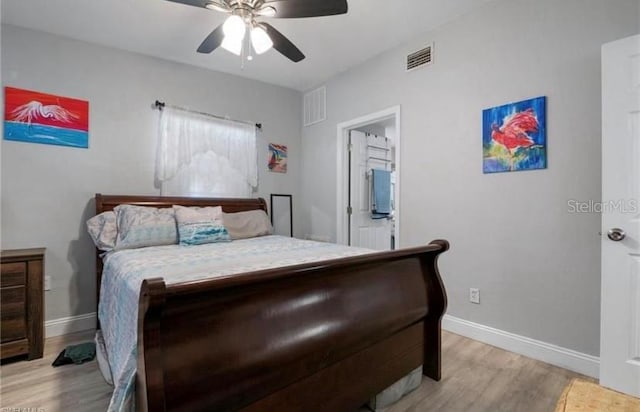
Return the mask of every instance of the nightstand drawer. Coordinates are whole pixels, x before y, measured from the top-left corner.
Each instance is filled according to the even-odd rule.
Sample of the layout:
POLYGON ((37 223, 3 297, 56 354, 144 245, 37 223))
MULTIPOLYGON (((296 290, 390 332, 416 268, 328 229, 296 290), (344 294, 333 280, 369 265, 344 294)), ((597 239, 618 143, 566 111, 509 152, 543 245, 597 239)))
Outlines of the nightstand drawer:
POLYGON ((3 343, 24 338, 27 336, 26 319, 26 291, 24 286, 9 287, 0 288, 0 315, 2 328, 0 330, 0 342, 3 343))
POLYGON ((32 248, 28 249, 4 250, 0 251, 0 359, 16 358, 25 354, 29 360, 43 357, 44 329, 44 302, 43 283, 45 248, 32 248))
POLYGON ((1 266, 0 287, 17 286, 24 286, 26 281, 25 280, 27 268, 27 264, 24 262, 16 262, 14 263, 3 263, 1 266))

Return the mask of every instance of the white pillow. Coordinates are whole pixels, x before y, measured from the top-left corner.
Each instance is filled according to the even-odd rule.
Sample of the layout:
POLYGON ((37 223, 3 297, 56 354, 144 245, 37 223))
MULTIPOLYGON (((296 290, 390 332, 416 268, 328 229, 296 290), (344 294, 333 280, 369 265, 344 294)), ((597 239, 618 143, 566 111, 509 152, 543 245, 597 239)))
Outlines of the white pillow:
POLYGON ((99 250, 110 251, 115 247, 117 236, 116 214, 112 211, 106 211, 89 219, 86 223, 88 231, 95 245, 99 250))
POLYGON ((252 210, 250 211, 231 213, 223 213, 223 219, 224 225, 233 240, 269 235, 273 233, 273 229, 268 216, 264 210, 252 210))
POLYGON ((120 205, 114 208, 116 215, 116 220, 118 233, 115 250, 176 244, 178 239, 175 216, 174 212, 172 208, 163 208, 147 207, 132 205, 120 205))

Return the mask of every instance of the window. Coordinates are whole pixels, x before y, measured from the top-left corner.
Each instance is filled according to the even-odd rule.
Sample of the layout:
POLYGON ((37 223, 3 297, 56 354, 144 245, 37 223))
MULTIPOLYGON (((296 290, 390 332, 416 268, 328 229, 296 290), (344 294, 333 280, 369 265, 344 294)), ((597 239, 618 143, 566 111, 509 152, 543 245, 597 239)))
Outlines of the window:
POLYGON ((256 128, 251 125, 191 112, 166 106, 161 112, 160 116, 156 176, 162 195, 190 196, 241 197, 250 197, 258 185, 257 166, 256 128))

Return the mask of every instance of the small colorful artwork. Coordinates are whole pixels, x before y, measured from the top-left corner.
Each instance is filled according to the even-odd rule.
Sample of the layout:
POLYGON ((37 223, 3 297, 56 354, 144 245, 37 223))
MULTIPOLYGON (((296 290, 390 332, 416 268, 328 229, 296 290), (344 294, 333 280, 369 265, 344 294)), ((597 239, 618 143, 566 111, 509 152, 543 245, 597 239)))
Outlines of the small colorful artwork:
POLYGON ((538 169, 543 169, 547 167, 546 141, 546 96, 532 99, 483 110, 483 173, 491 173, 538 169))
POLYGON ((269 156, 268 167, 271 172, 282 173, 287 173, 287 146, 276 144, 270 143, 268 147, 269 152, 269 156))
POLYGON ((5 104, 4 139, 7 140, 46 144, 68 146, 80 148, 88 148, 88 132, 89 102, 81 100, 9 87, 5 87, 5 104))

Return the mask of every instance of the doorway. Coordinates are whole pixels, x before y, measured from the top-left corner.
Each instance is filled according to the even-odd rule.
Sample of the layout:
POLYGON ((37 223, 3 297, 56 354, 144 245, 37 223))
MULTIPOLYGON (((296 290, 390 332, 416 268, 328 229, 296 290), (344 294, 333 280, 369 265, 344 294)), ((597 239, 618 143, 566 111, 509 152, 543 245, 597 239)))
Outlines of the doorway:
POLYGON ((337 134, 337 242, 341 244, 379 250, 387 250, 399 248, 400 215, 400 107, 396 106, 391 108, 345 122, 339 124, 337 134))

